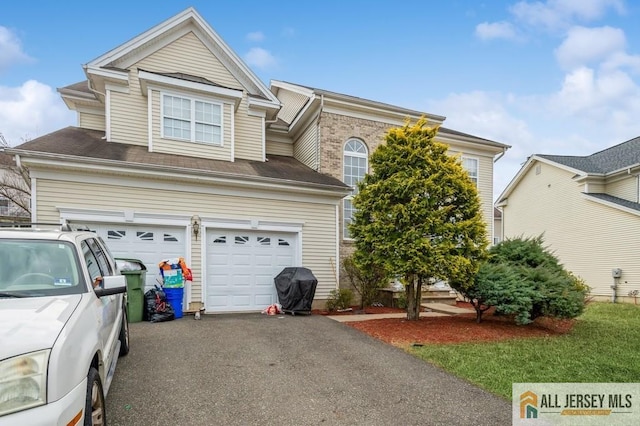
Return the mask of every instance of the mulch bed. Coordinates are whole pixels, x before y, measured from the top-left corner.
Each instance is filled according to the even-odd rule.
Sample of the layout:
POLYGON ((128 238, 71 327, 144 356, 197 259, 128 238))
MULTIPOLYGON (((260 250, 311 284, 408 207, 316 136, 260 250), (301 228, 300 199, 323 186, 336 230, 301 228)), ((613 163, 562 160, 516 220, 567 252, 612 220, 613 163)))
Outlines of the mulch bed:
MULTIPOLYGON (((569 332, 573 326, 575 320, 557 320, 546 318, 539 318, 531 324, 523 326, 515 324, 512 318, 494 315, 489 311, 483 315, 483 320, 479 325, 475 321, 475 313, 435 317, 422 317, 417 321, 408 321, 404 318, 394 318, 349 322, 345 324, 388 343, 400 346, 405 346, 409 344, 422 344, 435 343, 439 344, 490 341, 551 336, 559 335, 569 332)), ((406 311, 402 309, 385 307, 367 307, 364 314, 402 312, 406 311)), ((352 311, 340 313, 319 311, 311 312, 316 314, 347 315, 357 314, 358 308, 352 311)), ((457 306, 464 307, 470 305, 459 302, 457 306)))

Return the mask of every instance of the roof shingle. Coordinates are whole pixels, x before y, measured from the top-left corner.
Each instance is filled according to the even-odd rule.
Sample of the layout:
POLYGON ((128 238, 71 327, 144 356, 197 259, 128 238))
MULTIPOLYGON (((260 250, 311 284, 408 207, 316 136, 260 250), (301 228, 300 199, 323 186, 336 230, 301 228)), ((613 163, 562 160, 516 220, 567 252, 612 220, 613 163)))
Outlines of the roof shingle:
POLYGON ((545 155, 539 154, 536 156, 561 164, 568 166, 586 173, 604 174, 623 169, 640 163, 640 136, 617 145, 587 156, 575 156, 545 155))
POLYGON ((266 162, 243 160, 237 160, 233 162, 180 155, 151 152, 144 146, 104 141, 105 132, 101 131, 72 127, 68 127, 17 146, 12 149, 24 156, 43 154, 56 154, 80 161, 89 159, 98 160, 108 160, 143 166, 163 166, 182 169, 187 173, 197 173, 208 172, 229 177, 247 177, 272 179, 281 183, 294 185, 309 184, 325 187, 343 192, 349 187, 340 180, 317 172, 292 157, 269 155, 266 162))

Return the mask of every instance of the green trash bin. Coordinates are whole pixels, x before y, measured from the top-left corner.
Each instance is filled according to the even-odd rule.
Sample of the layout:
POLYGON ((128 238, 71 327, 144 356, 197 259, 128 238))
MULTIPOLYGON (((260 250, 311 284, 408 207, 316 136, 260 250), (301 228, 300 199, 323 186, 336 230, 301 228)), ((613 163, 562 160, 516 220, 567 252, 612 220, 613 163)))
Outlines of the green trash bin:
POLYGON ((146 278, 146 273, 147 269, 141 260, 133 259, 126 259, 118 258, 116 261, 121 274, 126 277, 127 285, 127 310, 130 323, 140 322, 143 320, 144 302, 144 289, 146 278))

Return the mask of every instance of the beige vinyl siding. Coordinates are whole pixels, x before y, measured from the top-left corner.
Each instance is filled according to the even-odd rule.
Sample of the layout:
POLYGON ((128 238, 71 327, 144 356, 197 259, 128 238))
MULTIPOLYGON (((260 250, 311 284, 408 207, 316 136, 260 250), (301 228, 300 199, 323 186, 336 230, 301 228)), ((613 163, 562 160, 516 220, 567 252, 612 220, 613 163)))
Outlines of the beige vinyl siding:
POLYGON ((140 90, 139 83, 136 75, 132 72, 129 76, 129 93, 125 93, 109 91, 110 101, 110 141, 115 142, 146 146, 148 145, 148 111, 147 98, 143 96, 140 90))
POLYGON ((629 175, 629 176, 611 183, 607 183, 606 188, 606 193, 610 195, 634 202, 638 202, 638 177, 629 175))
POLYGON ((175 154, 205 158, 231 161, 232 140, 231 135, 231 116, 233 109, 233 105, 223 104, 223 115, 222 119, 223 127, 223 146, 217 146, 212 144, 202 143, 197 143, 172 139, 161 138, 162 119, 160 109, 162 92, 149 90, 149 95, 152 96, 152 107, 153 151, 161 153, 175 154))
POLYGON ((580 191, 580 187, 572 178, 574 174, 552 166, 543 167, 540 174, 535 175, 535 164, 523 177, 509 197, 507 206, 503 207, 504 237, 535 236, 543 234, 546 245, 556 254, 567 269, 586 280, 587 284, 592 287, 592 295, 610 297, 613 280, 610 273, 613 268, 622 268, 623 274, 618 292, 618 296, 626 296, 630 290, 640 289, 640 263, 637 256, 640 251, 640 243, 637 238, 640 233, 640 217, 587 199, 580 191))
MULTIPOLYGON (((206 78, 219 85, 230 88, 242 90, 242 86, 206 46, 200 40, 194 33, 190 32, 130 67, 133 70, 140 68, 147 71, 168 73, 179 72, 206 78)), ((132 71, 131 76, 137 78, 136 73, 132 71)))
POLYGON ((79 112, 79 127, 87 129, 99 130, 100 131, 105 131, 105 116, 98 114, 92 114, 84 112, 79 112))
MULTIPOLYGON (((77 182, 51 180, 42 178, 38 178, 37 205, 37 221, 59 222, 59 213, 56 207, 75 207, 87 209, 103 209, 119 211, 129 209, 139 213, 144 212, 185 215, 190 216, 196 213, 203 218, 261 220, 304 222, 302 233, 302 265, 311 269, 319 281, 316 293, 316 300, 326 299, 330 291, 336 288, 336 280, 334 271, 336 242, 335 206, 330 204, 279 200, 273 194, 268 198, 256 198, 248 196, 232 196, 168 190, 144 189, 145 180, 135 187, 128 186, 106 185, 81 182, 83 177, 79 174, 77 182), (109 200, 108 207, 105 207, 105 200, 109 200)), ((202 268, 200 248, 202 235, 197 242, 192 236, 191 267, 194 273, 192 292, 192 302, 202 301, 202 268)))
POLYGON ((248 108, 245 96, 241 102, 235 116, 235 158, 259 161, 263 161, 263 135, 265 131, 265 126, 261 117, 251 116, 247 114, 248 108))
MULTIPOLYGON (((206 47, 194 33, 190 32, 182 37, 129 67, 131 71, 129 77, 129 94, 113 92, 111 96, 111 133, 113 141, 144 145, 148 145, 148 100, 141 92, 137 72, 137 68, 152 72, 180 72, 205 78, 224 87, 243 90, 242 86, 215 56, 206 47)), ((263 159, 262 135, 264 128, 261 117, 248 116, 246 94, 234 116, 235 150, 236 158, 240 158, 259 161, 263 159)), ((180 141, 174 145, 158 141, 161 122, 153 117, 154 151, 179 153, 198 156, 203 155, 204 151, 180 141)), ((225 133, 224 147, 231 148, 231 122, 225 107, 225 133)), ((207 158, 221 158, 221 155, 206 153, 207 158)), ((154 92, 154 98, 158 95, 154 92)))
POLYGON ((291 124, 298 113, 310 98, 304 95, 283 89, 278 90, 278 98, 283 105, 277 116, 288 124, 291 124))
POLYGON ((315 122, 309 123, 309 125, 295 142, 294 144, 293 151, 294 157, 299 161, 316 171, 318 167, 317 162, 317 126, 315 122))
POLYGON ((266 145, 266 153, 272 155, 293 156, 293 145, 289 143, 278 142, 272 141, 267 140, 266 145))
POLYGON ((483 218, 486 224, 487 236, 488 240, 492 242, 494 224, 493 219, 493 165, 494 167, 493 157, 483 155, 460 152, 455 146, 450 146, 449 154, 461 157, 478 159, 478 184, 477 188, 481 203, 481 210, 483 218))

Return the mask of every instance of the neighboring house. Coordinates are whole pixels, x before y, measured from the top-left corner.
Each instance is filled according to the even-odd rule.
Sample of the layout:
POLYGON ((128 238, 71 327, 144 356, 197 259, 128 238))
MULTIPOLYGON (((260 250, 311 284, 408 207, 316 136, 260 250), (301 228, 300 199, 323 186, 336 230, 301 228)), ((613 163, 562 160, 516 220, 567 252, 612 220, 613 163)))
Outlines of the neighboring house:
POLYGON ((502 213, 500 209, 494 207, 493 214, 494 214, 493 219, 494 217, 493 226, 493 245, 500 243, 503 239, 502 222, 502 213))
POLYGON ((14 201, 20 201, 22 205, 29 207, 29 194, 10 188, 17 187, 28 188, 21 175, 15 171, 15 165, 13 156, 0 151, 0 222, 22 222, 28 220, 30 214, 18 204, 14 201))
POLYGON ((629 291, 640 290, 640 263, 637 258, 640 251, 640 209, 639 186, 640 164, 640 138, 636 138, 588 156, 532 155, 497 200, 496 205, 502 209, 504 237, 531 237, 543 234, 544 242, 559 258, 566 268, 584 279, 592 289, 591 294, 601 299, 611 299, 613 295, 612 285, 617 285, 616 296, 620 299, 628 298, 629 291), (612 270, 621 268, 621 276, 614 279, 612 270))
MULTIPOLYGON (((257 311, 276 301, 273 277, 286 266, 306 266, 319 278, 314 305, 322 305, 331 291, 340 284, 340 253, 350 246, 345 224, 350 222, 352 186, 369 170, 368 157, 382 141, 385 130, 424 115, 433 126, 441 124, 443 117, 275 80, 268 89, 194 9, 190 8, 83 66, 88 80, 58 89, 67 106, 78 113, 78 127, 69 127, 31 141, 10 150, 31 170, 33 193, 32 217, 34 221, 85 223, 101 234, 116 256, 139 258, 148 266, 147 288, 156 282, 157 261, 183 255, 193 271, 193 282, 184 294, 191 309, 203 307, 209 312, 257 311)), ((469 173, 479 186, 490 236, 492 227, 492 191, 493 163, 509 146, 443 128, 437 138, 451 146, 452 153, 460 153, 469 173)))

